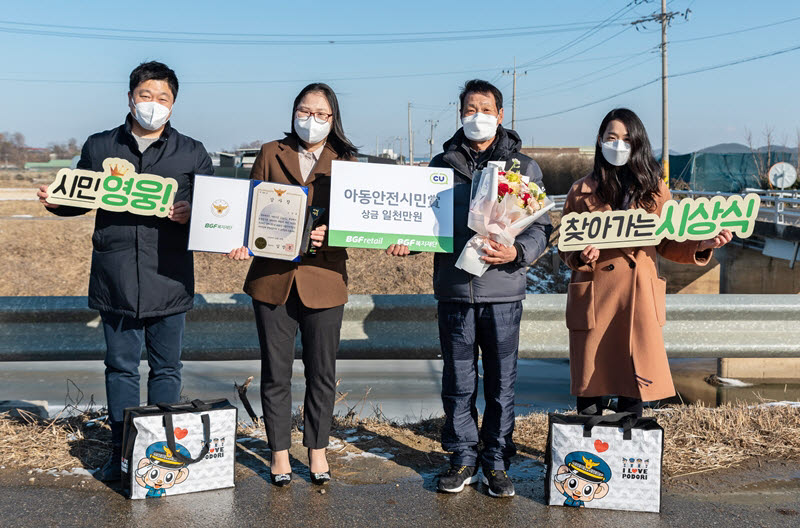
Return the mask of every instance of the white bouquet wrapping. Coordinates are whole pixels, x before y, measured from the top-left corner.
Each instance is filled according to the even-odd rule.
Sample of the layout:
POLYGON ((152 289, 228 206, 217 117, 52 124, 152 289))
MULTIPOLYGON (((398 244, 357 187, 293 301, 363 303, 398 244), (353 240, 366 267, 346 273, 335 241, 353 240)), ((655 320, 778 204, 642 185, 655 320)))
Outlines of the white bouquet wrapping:
POLYGON ((456 267, 479 277, 491 266, 480 258, 485 255, 484 249, 490 248, 487 238, 504 245, 511 246, 518 235, 544 214, 554 207, 554 203, 541 189, 538 185, 519 173, 519 161, 513 160, 512 167, 506 172, 491 163, 482 172, 476 188, 474 183, 468 218, 468 227, 477 233, 466 244, 456 263, 456 267))

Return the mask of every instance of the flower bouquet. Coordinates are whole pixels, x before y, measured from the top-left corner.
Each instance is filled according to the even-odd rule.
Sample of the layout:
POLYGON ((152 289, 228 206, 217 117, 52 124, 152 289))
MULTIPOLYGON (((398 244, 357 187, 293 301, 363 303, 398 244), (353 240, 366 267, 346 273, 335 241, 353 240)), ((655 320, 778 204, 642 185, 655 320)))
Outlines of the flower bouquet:
POLYGON ((470 204, 468 219, 468 227, 477 233, 467 243, 455 264, 458 268, 480 277, 491 266, 479 258, 485 255, 483 250, 491 247, 485 239, 490 238, 496 242, 508 246, 514 245, 515 237, 541 216, 554 207, 554 203, 535 182, 530 182, 528 178, 519 173, 520 162, 514 159, 510 168, 506 172, 491 162, 481 173, 477 186, 473 182, 473 194, 470 204))

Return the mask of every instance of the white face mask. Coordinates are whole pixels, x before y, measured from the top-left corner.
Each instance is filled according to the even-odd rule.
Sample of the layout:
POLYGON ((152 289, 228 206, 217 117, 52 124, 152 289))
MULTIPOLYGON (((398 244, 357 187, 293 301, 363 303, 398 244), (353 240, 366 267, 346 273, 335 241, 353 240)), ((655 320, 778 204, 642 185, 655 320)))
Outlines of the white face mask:
POLYGON ((331 127, 331 122, 319 123, 312 117, 310 116, 305 118, 301 118, 295 117, 294 122, 294 127, 297 134, 303 141, 309 144, 315 144, 324 140, 329 134, 331 127))
POLYGON ((153 101, 138 102, 134 106, 133 116, 142 127, 148 130, 153 131, 157 130, 163 126, 168 120, 172 109, 153 101))
POLYGON ((607 162, 615 166, 623 166, 628 162, 631 152, 631 147, 629 143, 621 140, 602 142, 602 153, 607 162))
POLYGON ((476 141, 485 141, 494 137, 497 131, 498 119, 496 116, 480 113, 476 113, 462 118, 463 129, 466 136, 469 140, 476 141))

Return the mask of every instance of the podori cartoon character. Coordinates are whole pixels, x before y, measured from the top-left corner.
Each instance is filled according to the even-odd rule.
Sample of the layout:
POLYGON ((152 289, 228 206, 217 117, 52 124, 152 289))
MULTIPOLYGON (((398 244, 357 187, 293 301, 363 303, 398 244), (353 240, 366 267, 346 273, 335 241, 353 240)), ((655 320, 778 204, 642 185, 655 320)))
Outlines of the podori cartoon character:
POLYGON ((566 497, 564 506, 583 507, 588 502, 605 497, 609 490, 608 482, 611 478, 611 471, 609 466, 595 454, 582 451, 577 451, 568 454, 565 458, 565 464, 560 466, 554 478, 555 488, 566 497))
MULTIPOLYGON (((151 444, 146 450, 145 457, 140 460, 135 474, 135 479, 138 484, 148 490, 146 497, 160 497, 164 495, 166 490, 186 480, 189 475, 189 470, 185 463, 175 458, 174 454, 166 442, 162 441, 151 444)), ((186 457, 191 458, 189 451, 180 444, 175 444, 176 451, 186 457)))

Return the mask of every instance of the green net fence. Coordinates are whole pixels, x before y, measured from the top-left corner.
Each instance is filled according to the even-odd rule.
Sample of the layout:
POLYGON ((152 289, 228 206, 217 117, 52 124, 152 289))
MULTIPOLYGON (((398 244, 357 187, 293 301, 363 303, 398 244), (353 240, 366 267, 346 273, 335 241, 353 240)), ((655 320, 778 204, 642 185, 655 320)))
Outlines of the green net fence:
POLYGON ((690 189, 698 191, 725 192, 740 192, 747 188, 768 188, 766 177, 762 178, 759 174, 765 175, 770 166, 780 162, 788 162, 798 167, 797 153, 781 152, 770 153, 739 153, 733 154, 697 153, 670 156, 670 178, 673 187, 677 187, 676 182, 683 182, 688 185, 690 189))

